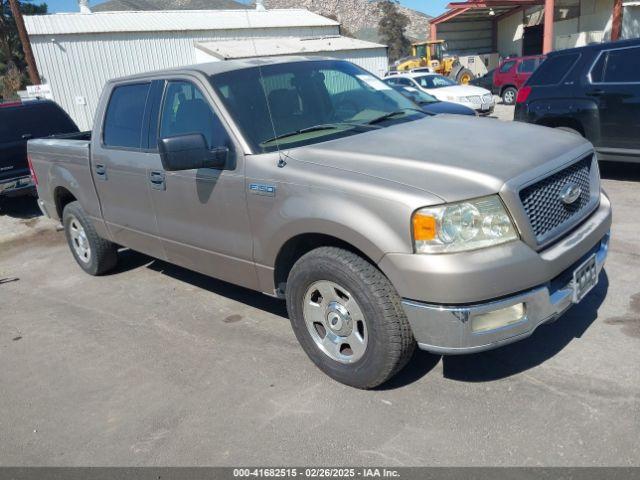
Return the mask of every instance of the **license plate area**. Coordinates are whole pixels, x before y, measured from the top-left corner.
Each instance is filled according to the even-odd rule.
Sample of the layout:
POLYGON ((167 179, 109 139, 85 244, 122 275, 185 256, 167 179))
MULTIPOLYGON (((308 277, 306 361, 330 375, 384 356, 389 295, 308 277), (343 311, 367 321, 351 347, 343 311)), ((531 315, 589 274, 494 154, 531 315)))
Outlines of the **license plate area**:
POLYGON ((573 277, 573 302, 578 303, 596 286, 598 281, 596 265, 596 255, 594 254, 574 270, 573 277))

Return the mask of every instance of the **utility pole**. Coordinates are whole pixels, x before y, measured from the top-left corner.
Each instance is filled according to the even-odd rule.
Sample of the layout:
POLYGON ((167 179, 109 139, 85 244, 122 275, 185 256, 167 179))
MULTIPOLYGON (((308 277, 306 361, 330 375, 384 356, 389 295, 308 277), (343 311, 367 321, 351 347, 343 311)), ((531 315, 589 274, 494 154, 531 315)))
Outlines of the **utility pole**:
POLYGON ((9 0, 10 7, 17 27, 19 38, 21 42, 25 58, 28 68, 29 77, 32 84, 36 85, 40 84, 40 78, 32 51, 30 41, 28 37, 21 12, 17 0, 9 0))
POLYGON ((614 0, 613 13, 612 18, 611 41, 616 41, 620 39, 622 27, 623 15, 623 4, 622 0, 614 0))

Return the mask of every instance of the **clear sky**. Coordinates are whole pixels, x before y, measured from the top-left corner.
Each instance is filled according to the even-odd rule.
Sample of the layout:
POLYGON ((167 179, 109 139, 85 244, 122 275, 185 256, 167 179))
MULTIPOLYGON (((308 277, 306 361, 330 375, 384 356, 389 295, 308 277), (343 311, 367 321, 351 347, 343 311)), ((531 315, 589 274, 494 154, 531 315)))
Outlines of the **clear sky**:
MULTIPOLYGON (((434 16, 438 15, 444 11, 445 7, 449 0, 401 0, 400 3, 408 7, 434 16)), ((50 12, 78 11, 77 0, 31 0, 35 3, 39 3, 43 2, 48 4, 50 12)), ((90 0, 90 5, 101 3, 103 0, 90 0)))

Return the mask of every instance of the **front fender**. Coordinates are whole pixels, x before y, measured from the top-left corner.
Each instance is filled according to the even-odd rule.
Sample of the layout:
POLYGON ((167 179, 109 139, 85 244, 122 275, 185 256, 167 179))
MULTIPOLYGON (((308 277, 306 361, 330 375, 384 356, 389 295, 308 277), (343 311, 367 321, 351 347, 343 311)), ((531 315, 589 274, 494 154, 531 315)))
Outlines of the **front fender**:
POLYGON ((355 247, 377 263, 387 252, 411 252, 410 227, 411 208, 399 203, 370 198, 365 201, 336 192, 329 195, 319 189, 314 192, 306 188, 298 195, 288 194, 278 209, 273 209, 258 220, 252 214, 252 224, 260 230, 253 234, 260 240, 256 242, 254 254, 257 262, 273 267, 282 246, 290 239, 303 234, 318 233, 334 237, 355 247))

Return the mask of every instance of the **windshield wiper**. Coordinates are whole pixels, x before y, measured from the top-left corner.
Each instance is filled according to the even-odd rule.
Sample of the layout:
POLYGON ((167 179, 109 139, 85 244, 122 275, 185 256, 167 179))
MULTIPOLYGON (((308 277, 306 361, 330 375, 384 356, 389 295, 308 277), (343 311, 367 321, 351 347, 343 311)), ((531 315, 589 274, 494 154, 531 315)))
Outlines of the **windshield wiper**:
MULTIPOLYGON (((260 143, 263 145, 278 140, 310 132, 318 131, 339 129, 343 127, 352 127, 364 131, 369 130, 374 127, 365 124, 342 122, 321 124, 304 128, 294 131, 278 135, 260 143)), ((379 126, 374 128, 380 128, 379 126)))
POLYGON ((404 108, 404 109, 391 112, 385 114, 375 118, 365 123, 368 125, 373 125, 394 117, 400 115, 405 114, 409 111, 419 112, 423 114, 425 113, 421 110, 413 108, 404 108))

